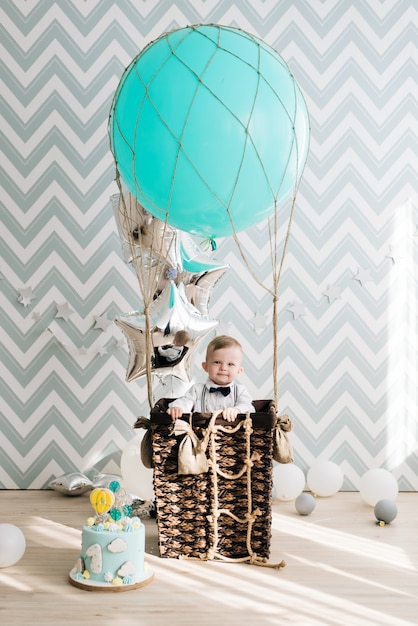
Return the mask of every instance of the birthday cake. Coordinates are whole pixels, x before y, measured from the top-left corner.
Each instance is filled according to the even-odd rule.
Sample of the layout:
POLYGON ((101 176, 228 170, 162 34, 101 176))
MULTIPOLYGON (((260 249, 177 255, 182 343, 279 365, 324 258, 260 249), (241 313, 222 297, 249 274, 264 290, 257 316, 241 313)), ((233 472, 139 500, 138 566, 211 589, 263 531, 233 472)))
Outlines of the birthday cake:
POLYGON ((74 566, 69 575, 69 579, 72 584, 87 590, 114 591, 123 591, 140 587, 150 582, 153 578, 153 574, 145 560, 145 528, 139 517, 132 515, 132 508, 129 498, 121 488, 118 482, 112 481, 108 488, 95 489, 91 492, 90 501, 97 515, 88 518, 82 529, 82 540, 81 551, 74 566))

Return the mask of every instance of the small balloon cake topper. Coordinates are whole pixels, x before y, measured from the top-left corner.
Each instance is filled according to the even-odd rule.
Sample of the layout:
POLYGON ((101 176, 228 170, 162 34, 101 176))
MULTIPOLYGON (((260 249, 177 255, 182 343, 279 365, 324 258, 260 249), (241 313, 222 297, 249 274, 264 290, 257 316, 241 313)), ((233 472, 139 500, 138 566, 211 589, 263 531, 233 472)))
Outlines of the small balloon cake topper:
POLYGON ((125 517, 130 517, 132 514, 132 497, 127 494, 121 487, 119 482, 115 480, 110 483, 108 488, 95 488, 90 495, 90 501, 96 513, 96 519, 99 523, 105 521, 109 518, 113 521, 118 521, 125 517))
POLYGON ((90 497, 90 501, 94 509, 99 517, 103 516, 111 507, 114 501, 114 497, 112 492, 108 489, 102 488, 95 488, 91 493, 90 497))

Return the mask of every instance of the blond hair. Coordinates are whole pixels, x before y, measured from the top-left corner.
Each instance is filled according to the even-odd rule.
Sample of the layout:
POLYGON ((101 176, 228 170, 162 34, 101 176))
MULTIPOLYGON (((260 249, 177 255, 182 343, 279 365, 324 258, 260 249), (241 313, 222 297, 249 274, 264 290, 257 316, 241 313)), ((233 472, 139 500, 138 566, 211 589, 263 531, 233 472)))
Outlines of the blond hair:
POLYGON ((180 330, 175 333, 174 338, 175 344, 178 346, 185 346, 188 341, 189 341, 189 333, 185 330, 180 330))
POLYGON ((209 343, 207 347, 206 354, 206 359, 213 352, 220 349, 231 347, 238 347, 242 354, 243 350, 241 345, 235 338, 225 335, 220 335, 213 338, 209 343))

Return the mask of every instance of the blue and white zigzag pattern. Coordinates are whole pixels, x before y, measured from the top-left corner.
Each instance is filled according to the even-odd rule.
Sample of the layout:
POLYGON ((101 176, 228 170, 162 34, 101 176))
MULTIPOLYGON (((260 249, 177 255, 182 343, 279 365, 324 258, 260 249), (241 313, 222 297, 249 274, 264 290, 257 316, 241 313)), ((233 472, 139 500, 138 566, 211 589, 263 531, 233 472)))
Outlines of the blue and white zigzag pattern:
MULTIPOLYGON (((310 153, 298 196, 290 242, 280 286, 279 345, 280 410, 293 416, 295 461, 305 471, 319 458, 337 462, 345 473, 344 489, 356 489, 365 470, 379 466, 393 471, 402 490, 418 490, 417 191, 417 8, 414 0, 387 0, 382 2, 292 0, 189 1, 78 0, 5 0, 0 4, 2 132, 1 187, 1 398, 0 485, 4 488, 44 488, 53 477, 73 471, 118 471, 121 451, 133 436, 132 425, 138 415, 148 411, 144 380, 126 383, 127 348, 118 327, 99 328, 96 317, 111 318, 140 306, 136 277, 123 260, 110 198, 116 192, 115 170, 107 135, 107 121, 112 98, 124 69, 144 45, 171 29, 194 23, 215 23, 237 26, 258 36, 274 47, 288 63, 307 101, 312 128, 310 153), (72 313, 58 315, 66 303, 72 313), (296 302, 301 314, 291 313, 296 302)), ((214 256, 231 267, 214 289, 210 302, 210 315, 244 344, 246 369, 241 378, 256 399, 272 396, 272 361, 271 298, 248 273, 232 240, 221 240, 214 256)), ((267 285, 270 279, 269 238, 265 223, 239 236, 249 262, 258 278, 267 285)), ((197 364, 204 347, 196 351, 197 364)))

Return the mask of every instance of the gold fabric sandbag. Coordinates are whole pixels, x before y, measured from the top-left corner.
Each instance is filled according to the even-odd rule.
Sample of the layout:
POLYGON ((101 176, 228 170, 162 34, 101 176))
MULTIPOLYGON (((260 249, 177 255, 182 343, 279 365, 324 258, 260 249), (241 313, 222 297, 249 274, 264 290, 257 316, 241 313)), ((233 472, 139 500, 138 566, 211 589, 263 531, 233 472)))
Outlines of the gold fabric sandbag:
POLYGON ((208 472, 208 461, 205 453, 206 449, 202 440, 197 437, 190 423, 182 420, 175 420, 173 432, 176 437, 184 435, 179 445, 178 452, 178 475, 196 475, 208 472))
POLYGON ((293 423, 287 414, 278 416, 275 430, 273 438, 273 459, 278 462, 284 464, 290 463, 294 461, 292 445, 290 441, 287 433, 293 429, 293 423))

